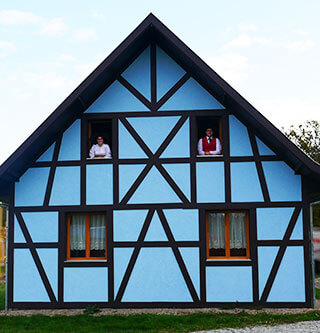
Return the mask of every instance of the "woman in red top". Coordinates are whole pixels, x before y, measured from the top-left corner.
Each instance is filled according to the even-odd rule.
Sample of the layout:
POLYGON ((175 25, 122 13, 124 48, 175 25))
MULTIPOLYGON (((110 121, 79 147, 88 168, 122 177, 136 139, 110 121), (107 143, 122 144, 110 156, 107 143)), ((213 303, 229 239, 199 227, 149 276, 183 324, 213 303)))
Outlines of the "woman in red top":
POLYGON ((212 128, 207 128, 205 132, 206 136, 200 139, 198 143, 198 151, 199 155, 217 155, 221 154, 221 144, 219 139, 214 137, 213 136, 213 132, 212 128))

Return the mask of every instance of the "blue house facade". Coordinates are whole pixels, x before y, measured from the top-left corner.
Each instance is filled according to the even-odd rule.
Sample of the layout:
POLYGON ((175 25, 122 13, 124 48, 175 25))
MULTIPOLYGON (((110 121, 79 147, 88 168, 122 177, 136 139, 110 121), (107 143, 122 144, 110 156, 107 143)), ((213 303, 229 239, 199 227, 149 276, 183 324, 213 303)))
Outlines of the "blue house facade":
POLYGON ((319 166, 308 158, 191 51, 153 15, 149 15, 138 27, 57 109, 39 128, 0 168, 0 199, 9 203, 8 264, 8 291, 7 300, 9 308, 73 308, 96 304, 101 307, 213 307, 231 303, 241 306, 253 305, 267 307, 313 307, 313 287, 309 205, 318 194, 315 188, 319 180, 319 166), (221 143, 222 151, 217 155, 198 155, 197 146, 209 126, 221 143), (111 150, 112 158, 89 158, 89 151, 97 135, 103 136, 111 150))

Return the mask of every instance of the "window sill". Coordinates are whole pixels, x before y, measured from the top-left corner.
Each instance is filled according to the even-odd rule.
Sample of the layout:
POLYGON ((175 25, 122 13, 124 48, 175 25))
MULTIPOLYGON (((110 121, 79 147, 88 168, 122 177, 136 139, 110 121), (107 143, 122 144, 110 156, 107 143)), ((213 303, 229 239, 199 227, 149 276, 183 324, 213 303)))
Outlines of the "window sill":
POLYGON ((196 155, 196 157, 204 158, 215 157, 223 157, 223 155, 222 154, 219 154, 215 155, 196 155))
POLYGON ((108 261, 106 260, 65 260, 64 263, 105 263, 108 261))
POLYGON ((99 158, 86 158, 86 160, 110 160, 113 158, 111 157, 103 157, 99 158))
POLYGON ((211 262, 218 261, 216 262, 225 261, 253 261, 250 259, 233 259, 225 258, 227 259, 222 258, 220 259, 206 259, 206 261, 211 262))

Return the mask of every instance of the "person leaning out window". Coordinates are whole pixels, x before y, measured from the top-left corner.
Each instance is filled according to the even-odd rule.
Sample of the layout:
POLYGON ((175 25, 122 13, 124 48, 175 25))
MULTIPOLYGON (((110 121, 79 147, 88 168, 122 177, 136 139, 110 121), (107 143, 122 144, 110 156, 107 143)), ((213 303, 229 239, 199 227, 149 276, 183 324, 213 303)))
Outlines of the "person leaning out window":
POLYGON ((112 158, 111 151, 109 145, 104 143, 104 140, 102 136, 98 136, 96 140, 97 143, 92 145, 91 149, 90 150, 89 155, 91 159, 100 158, 112 158))
POLYGON ((207 128, 205 132, 206 136, 202 138, 198 141, 198 154, 201 155, 217 155, 221 154, 221 144, 219 139, 214 137, 213 136, 213 132, 212 128, 207 128))

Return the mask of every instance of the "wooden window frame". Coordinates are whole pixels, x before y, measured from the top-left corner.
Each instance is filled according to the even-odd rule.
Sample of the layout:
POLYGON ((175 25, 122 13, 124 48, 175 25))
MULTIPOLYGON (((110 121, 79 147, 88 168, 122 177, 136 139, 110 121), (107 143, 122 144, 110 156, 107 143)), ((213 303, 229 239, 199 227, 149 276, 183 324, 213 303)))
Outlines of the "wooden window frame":
MULTIPOLYGON (((90 139, 92 135, 92 124, 96 122, 96 123, 103 122, 110 122, 112 130, 113 130, 112 122, 112 118, 106 118, 104 119, 88 119, 87 122, 87 135, 85 139, 86 141, 86 145, 88 150, 87 154, 89 157, 90 150, 92 146, 94 143, 90 142, 90 139)), ((111 138, 112 136, 112 131, 111 133, 111 138)))
POLYGON ((207 259, 213 259, 226 260, 234 259, 238 260, 245 259, 250 259, 250 255, 249 232, 249 215, 248 211, 244 210, 236 210, 238 211, 230 210, 227 210, 223 211, 206 211, 206 233, 207 259), (246 256, 231 256, 230 253, 230 229, 229 214, 231 213, 245 213, 246 215, 246 256), (209 251, 209 218, 208 218, 210 213, 224 213, 225 215, 225 251, 226 255, 224 256, 210 256, 209 251))
MULTIPOLYGON (((223 116, 221 115, 219 116, 197 116, 195 117, 196 129, 196 133, 198 130, 198 118, 206 117, 214 119, 219 121, 219 133, 214 133, 215 135, 213 136, 217 138, 220 140, 221 148, 221 153, 218 155, 224 155, 224 148, 223 141, 224 143, 223 132, 223 128, 222 130, 223 122, 223 116)), ((197 145, 199 140, 197 138, 197 145)), ((198 156, 198 152, 196 147, 197 154, 198 156)), ((209 156, 213 156, 215 155, 211 155, 209 156)))
POLYGON ((107 260, 107 216, 105 212, 96 212, 92 213, 84 212, 82 213, 68 213, 67 218, 67 260, 69 261, 80 260, 107 260), (85 257, 71 257, 70 254, 70 230, 71 216, 77 216, 81 215, 86 217, 86 236, 85 257), (105 257, 91 257, 90 254, 90 216, 92 216, 93 215, 104 215, 105 219, 105 257))

